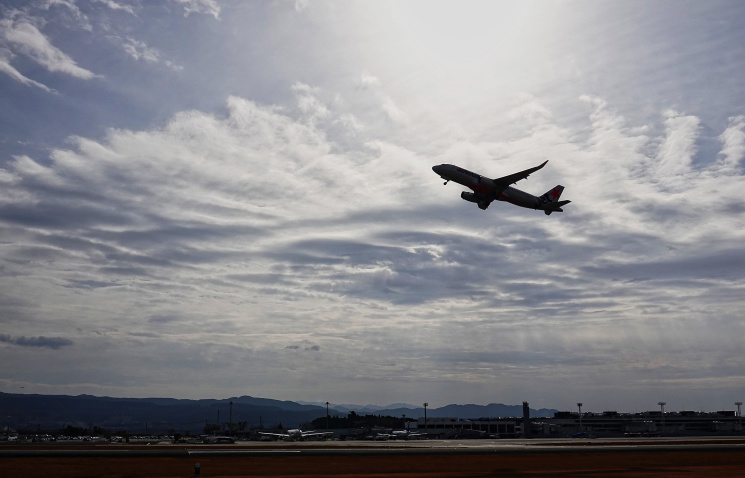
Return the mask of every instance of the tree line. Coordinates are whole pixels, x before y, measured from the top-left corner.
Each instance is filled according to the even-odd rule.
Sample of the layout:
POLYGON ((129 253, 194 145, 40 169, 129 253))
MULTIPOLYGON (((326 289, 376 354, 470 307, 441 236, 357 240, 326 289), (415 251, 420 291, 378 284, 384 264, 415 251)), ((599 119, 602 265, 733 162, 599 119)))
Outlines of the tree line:
POLYGON ((329 429, 360 428, 367 428, 378 427, 394 429, 406 429, 406 422, 418 421, 416 419, 386 415, 376 415, 372 414, 360 415, 354 411, 350 411, 346 417, 337 415, 321 417, 312 420, 311 424, 312 428, 329 429))

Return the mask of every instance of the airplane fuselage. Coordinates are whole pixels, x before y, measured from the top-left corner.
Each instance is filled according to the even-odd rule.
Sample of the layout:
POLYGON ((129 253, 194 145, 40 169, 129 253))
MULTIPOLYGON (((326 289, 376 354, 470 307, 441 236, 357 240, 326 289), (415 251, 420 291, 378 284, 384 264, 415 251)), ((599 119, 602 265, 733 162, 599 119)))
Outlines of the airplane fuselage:
POLYGON ((282 439, 286 441, 291 441, 302 440, 306 438, 314 438, 324 436, 328 436, 332 434, 332 432, 326 432, 304 431, 300 429, 290 429, 285 433, 281 433, 259 432, 259 434, 263 436, 274 437, 274 439, 282 439))

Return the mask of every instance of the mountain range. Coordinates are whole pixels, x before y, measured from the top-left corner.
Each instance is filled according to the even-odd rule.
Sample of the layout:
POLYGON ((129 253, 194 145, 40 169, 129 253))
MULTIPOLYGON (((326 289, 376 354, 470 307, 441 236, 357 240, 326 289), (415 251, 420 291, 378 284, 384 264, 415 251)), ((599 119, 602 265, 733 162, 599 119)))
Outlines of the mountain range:
MULTIPOLYGON (((230 422, 242 422, 248 427, 262 426, 270 429, 282 423, 284 427, 295 427, 326 415, 326 402, 295 402, 245 396, 221 399, 127 398, 99 397, 88 395, 69 396, 65 395, 11 394, 0 392, 0 427, 60 429, 69 426, 86 428, 94 426, 115 430, 127 430, 131 433, 162 432, 168 430, 200 432, 205 425, 230 422)), ((427 417, 481 418, 486 417, 522 417, 522 405, 493 404, 486 405, 449 405, 437 408, 427 408, 427 417)), ((424 416, 424 407, 401 403, 386 406, 368 405, 329 405, 329 416, 345 416, 353 411, 361 415, 368 414, 414 418, 424 416)), ((550 409, 530 409, 531 417, 551 417, 558 410, 550 409)))

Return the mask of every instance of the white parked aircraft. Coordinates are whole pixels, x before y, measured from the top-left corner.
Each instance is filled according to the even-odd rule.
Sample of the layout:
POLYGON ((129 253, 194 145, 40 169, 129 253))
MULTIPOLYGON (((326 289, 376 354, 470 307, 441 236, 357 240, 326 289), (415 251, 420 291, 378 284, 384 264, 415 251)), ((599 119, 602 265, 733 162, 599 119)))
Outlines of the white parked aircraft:
POLYGON ((259 432, 260 435, 267 436, 271 436, 288 441, 300 440, 312 437, 329 436, 333 435, 333 432, 326 432, 304 431, 300 429, 290 429, 285 433, 279 433, 259 432))
POLYGON ((417 438, 426 436, 424 433, 412 432, 409 430, 395 430, 391 432, 391 436, 395 439, 402 439, 407 440, 411 438, 417 438))
POLYGON ((570 200, 558 201, 564 187, 559 185, 539 197, 535 196, 512 187, 510 185, 528 177, 532 173, 544 167, 548 161, 544 161, 541 165, 516 173, 496 179, 490 179, 454 165, 448 164, 441 164, 432 168, 441 178, 445 180, 445 184, 452 180, 471 189, 473 193, 465 191, 461 193, 461 198, 467 201, 476 203, 482 211, 487 209, 490 203, 495 200, 508 202, 518 206, 532 209, 543 210, 545 214, 549 215, 553 212, 563 212, 561 207, 571 202, 570 200))

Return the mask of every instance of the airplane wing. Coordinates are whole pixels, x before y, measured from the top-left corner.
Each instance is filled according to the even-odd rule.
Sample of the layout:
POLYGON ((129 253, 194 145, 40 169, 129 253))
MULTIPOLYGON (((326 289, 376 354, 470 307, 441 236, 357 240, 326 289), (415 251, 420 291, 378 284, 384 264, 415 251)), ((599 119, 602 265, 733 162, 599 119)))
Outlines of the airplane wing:
POLYGON ((331 435, 334 433, 332 432, 305 432, 306 431, 302 432, 302 434, 303 437, 319 436, 326 435, 331 435))
POLYGON ((263 432, 259 432, 260 435, 267 436, 272 436, 281 438, 283 437, 287 437, 290 435, 286 434, 277 433, 263 432))
POLYGON ((520 172, 509 175, 499 178, 493 179, 494 183, 505 188, 508 186, 528 177, 532 173, 542 168, 547 164, 548 160, 536 167, 530 168, 520 172))

